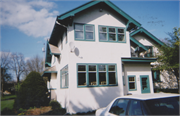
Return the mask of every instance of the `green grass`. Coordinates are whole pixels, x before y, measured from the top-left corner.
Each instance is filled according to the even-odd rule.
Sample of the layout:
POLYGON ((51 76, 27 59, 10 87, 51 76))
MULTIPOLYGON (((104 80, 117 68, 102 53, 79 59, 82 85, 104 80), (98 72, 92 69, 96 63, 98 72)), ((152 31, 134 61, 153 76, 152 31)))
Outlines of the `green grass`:
POLYGON ((2 100, 15 99, 16 97, 16 95, 3 95, 5 96, 1 97, 1 102, 2 100))
POLYGON ((6 108, 13 109, 14 99, 10 100, 7 100, 1 101, 1 112, 4 108, 8 107, 6 108))

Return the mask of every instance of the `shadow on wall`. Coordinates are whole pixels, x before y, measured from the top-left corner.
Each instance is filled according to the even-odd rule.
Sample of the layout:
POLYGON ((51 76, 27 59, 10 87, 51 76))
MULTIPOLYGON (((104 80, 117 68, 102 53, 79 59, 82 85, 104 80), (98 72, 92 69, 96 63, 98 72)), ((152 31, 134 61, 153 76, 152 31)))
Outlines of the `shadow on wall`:
POLYGON ((120 96, 120 90, 117 86, 115 87, 105 87, 99 88, 101 87, 95 88, 90 88, 88 89, 90 93, 89 95, 92 95, 85 98, 88 100, 84 101, 87 103, 85 103, 79 99, 80 100, 76 102, 76 103, 72 101, 70 101, 70 103, 69 101, 71 109, 75 112, 71 112, 70 110, 70 113, 82 113, 86 112, 93 111, 100 108, 105 107, 114 99, 115 99, 115 98, 120 96))
POLYGON ((55 91, 57 90, 51 90, 51 100, 57 100, 57 95, 55 91))

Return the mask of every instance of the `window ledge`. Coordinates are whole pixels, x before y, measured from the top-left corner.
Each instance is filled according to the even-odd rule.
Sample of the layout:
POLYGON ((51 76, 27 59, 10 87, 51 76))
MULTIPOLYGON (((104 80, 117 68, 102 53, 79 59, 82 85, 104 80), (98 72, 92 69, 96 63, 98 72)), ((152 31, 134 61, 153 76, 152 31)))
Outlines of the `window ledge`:
POLYGON ((76 86, 79 88, 86 88, 99 87, 111 87, 118 86, 118 84, 114 84, 116 85, 101 85, 89 86, 76 86))

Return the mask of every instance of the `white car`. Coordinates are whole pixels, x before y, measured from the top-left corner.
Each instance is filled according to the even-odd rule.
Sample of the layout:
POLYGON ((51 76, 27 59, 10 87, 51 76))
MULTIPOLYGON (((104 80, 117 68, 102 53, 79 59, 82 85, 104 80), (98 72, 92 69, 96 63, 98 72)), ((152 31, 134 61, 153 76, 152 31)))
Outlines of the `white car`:
POLYGON ((179 115, 179 102, 180 94, 176 94, 158 93, 153 93, 155 94, 150 94, 132 95, 124 96, 116 98, 106 107, 98 109, 95 114, 97 116, 108 116, 127 115, 132 116, 137 115, 179 115))

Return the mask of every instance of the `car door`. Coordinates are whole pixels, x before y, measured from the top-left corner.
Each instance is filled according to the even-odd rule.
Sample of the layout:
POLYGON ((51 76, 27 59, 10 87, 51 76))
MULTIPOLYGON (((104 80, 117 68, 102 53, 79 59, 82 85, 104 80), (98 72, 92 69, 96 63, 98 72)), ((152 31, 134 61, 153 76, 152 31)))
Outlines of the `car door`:
POLYGON ((129 99, 117 99, 113 104, 108 112, 108 116, 121 115, 126 115, 127 114, 126 111, 129 101, 129 99))

